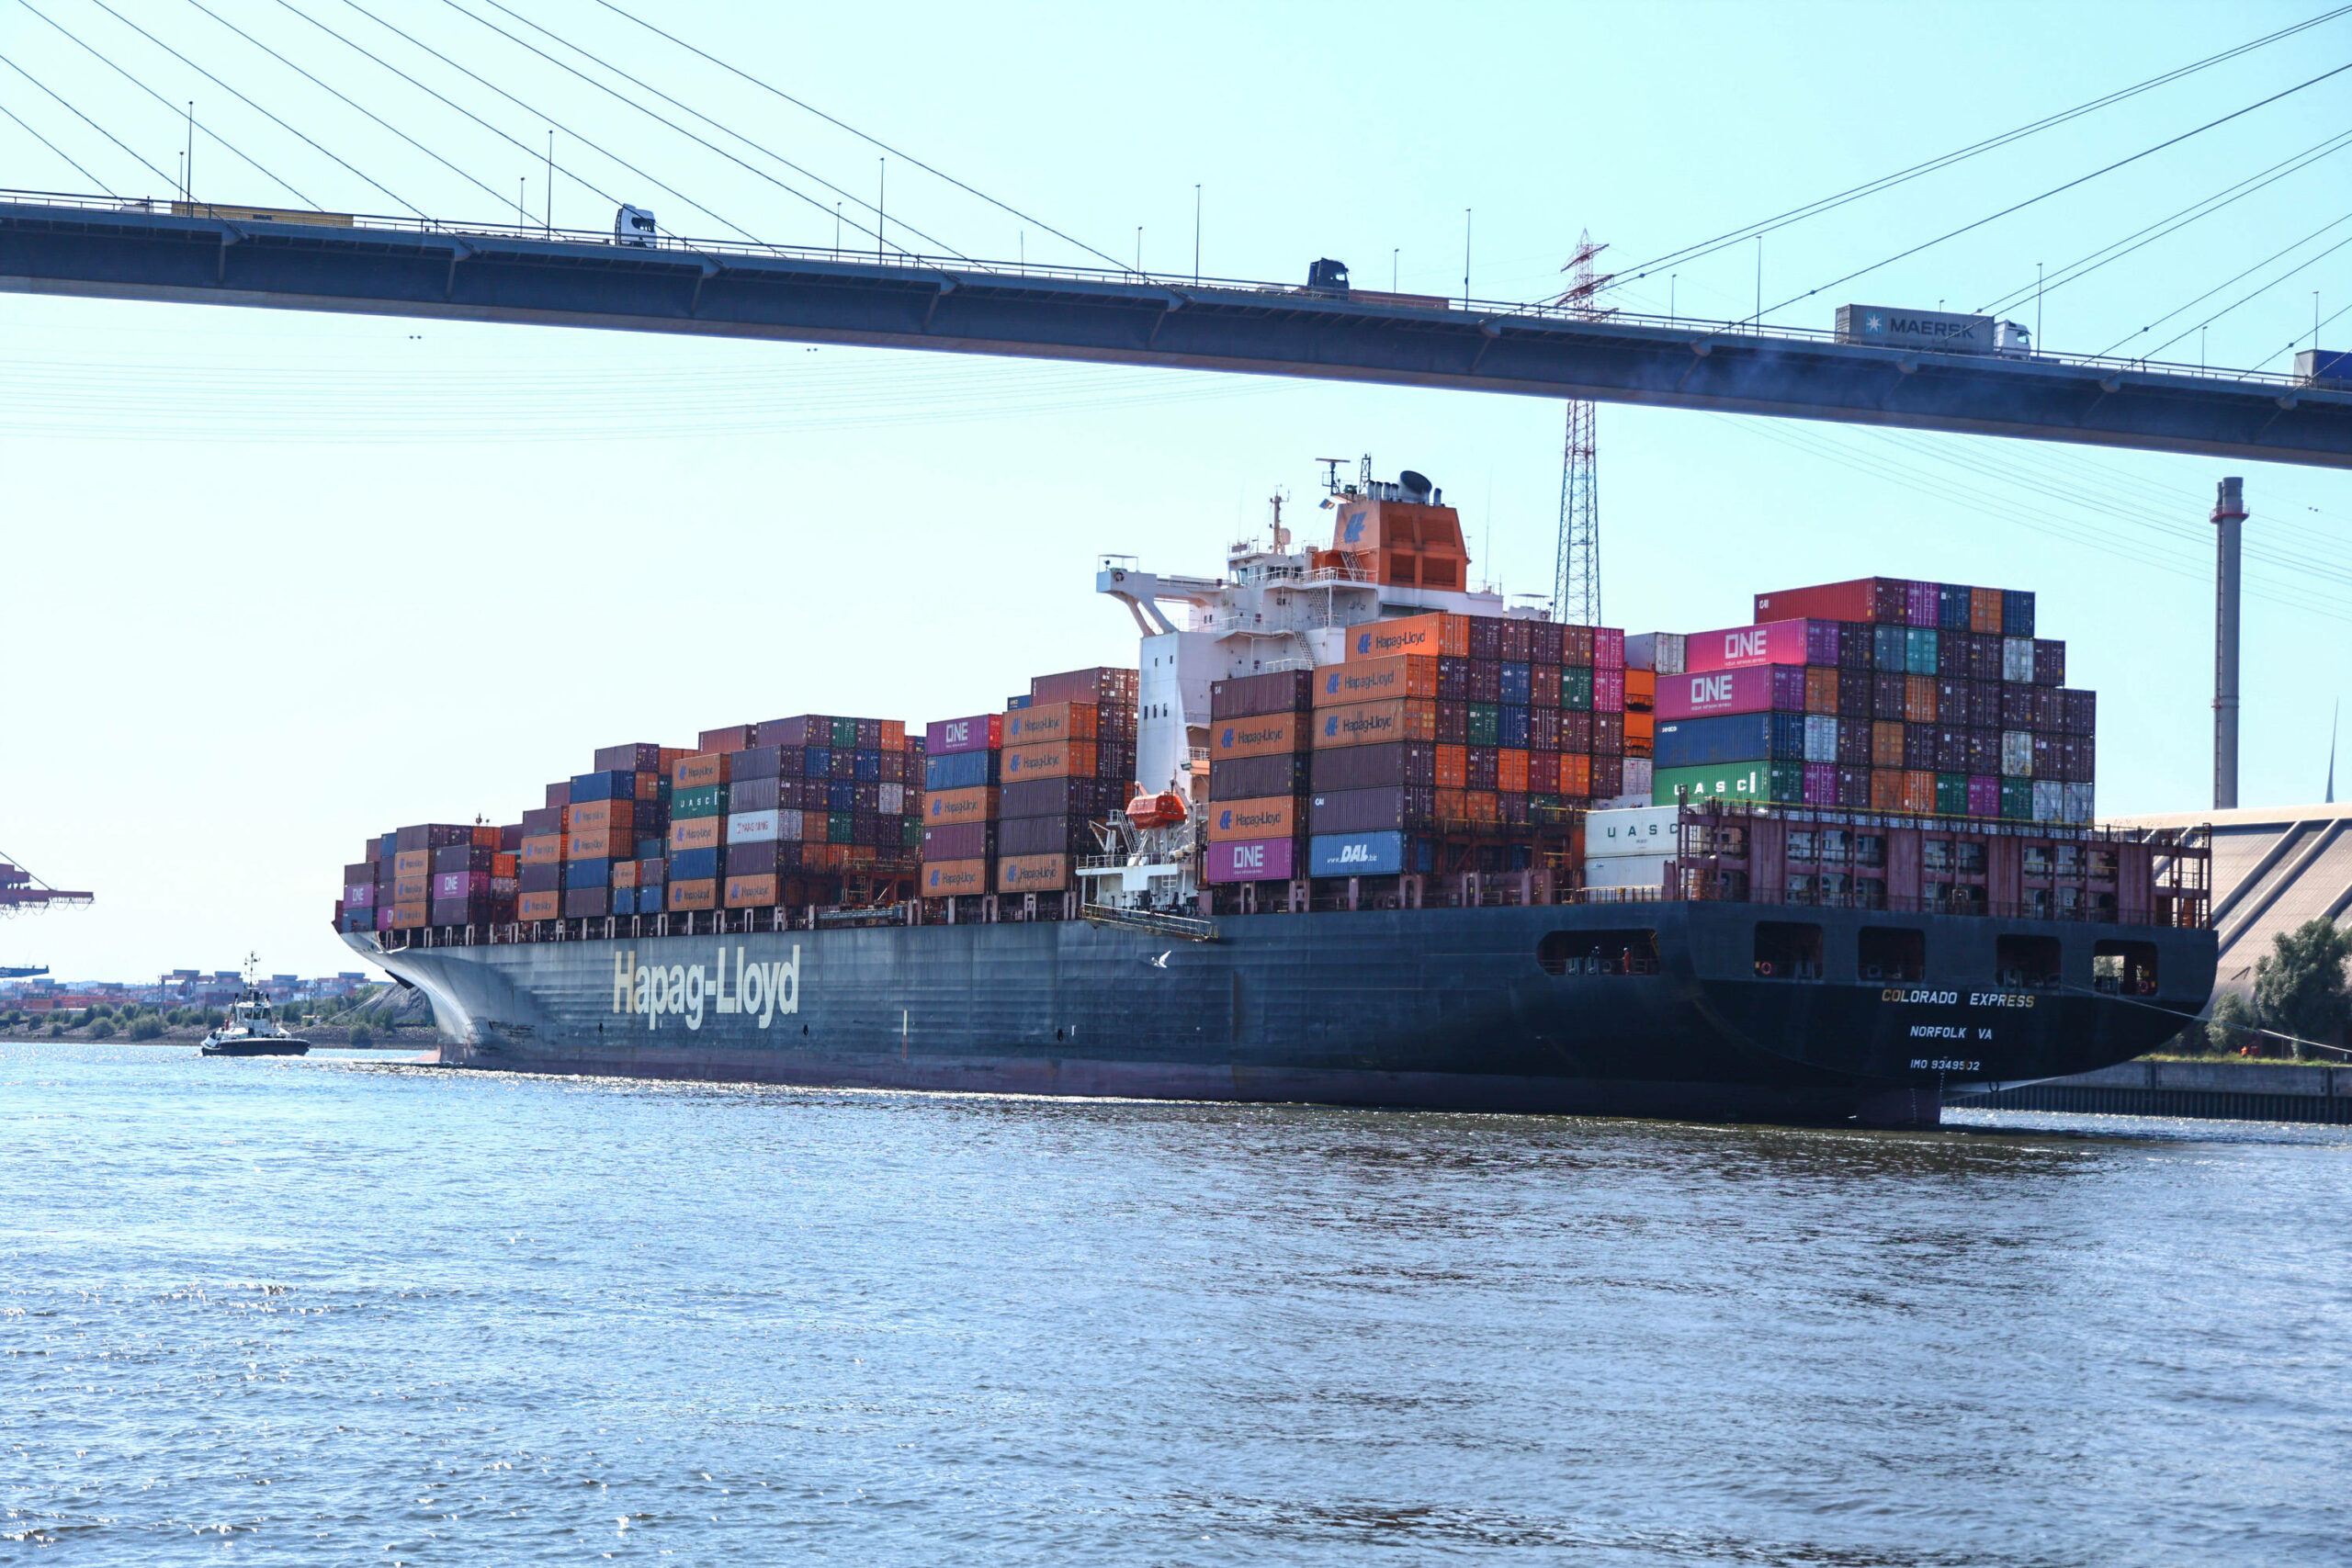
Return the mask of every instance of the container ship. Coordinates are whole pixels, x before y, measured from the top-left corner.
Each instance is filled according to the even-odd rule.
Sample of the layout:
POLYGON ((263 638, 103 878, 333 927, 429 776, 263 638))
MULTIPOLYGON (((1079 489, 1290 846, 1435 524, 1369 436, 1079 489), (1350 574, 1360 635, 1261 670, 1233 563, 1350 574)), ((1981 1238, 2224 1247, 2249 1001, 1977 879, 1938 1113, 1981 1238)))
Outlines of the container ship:
POLYGON ((2144 1054, 2206 1005, 2215 975, 2208 834, 2200 828, 2110 829, 2095 823, 2096 696, 2064 685, 2064 644, 2037 635, 2031 593, 1875 577, 1755 595, 1747 623, 1683 634, 1568 625, 1473 586, 1458 514, 1421 475, 1374 479, 1327 478, 1329 544, 1295 547, 1277 504, 1270 537, 1233 545, 1219 577, 1169 576, 1110 556, 1095 581, 1136 624, 1137 663, 1038 676, 998 711, 926 722, 806 715, 701 732, 695 747, 608 746, 512 824, 417 824, 380 835, 345 872, 335 922, 351 946, 432 999, 449 1065, 503 1070, 922 1089, 1901 1125, 1934 1124, 1943 1097, 2081 1072, 2144 1054))

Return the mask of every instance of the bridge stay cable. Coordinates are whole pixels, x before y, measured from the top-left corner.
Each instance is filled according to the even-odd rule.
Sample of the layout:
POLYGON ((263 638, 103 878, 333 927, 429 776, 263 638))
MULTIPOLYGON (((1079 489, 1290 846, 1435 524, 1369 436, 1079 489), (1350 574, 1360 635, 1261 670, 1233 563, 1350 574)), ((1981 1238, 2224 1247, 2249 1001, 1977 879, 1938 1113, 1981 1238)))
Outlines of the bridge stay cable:
POLYGON ((2048 276, 2012 290, 1977 308, 1977 314, 1992 314, 2041 297, 2098 270, 2324 159, 2352 147, 2352 130, 2335 134, 2308 149, 2189 205, 2144 228, 2061 266, 2048 276))
POLYGON ((2341 6, 2305 20, 2125 88, 1836 194, 1645 261, 1623 275, 1626 281, 1638 280, 1668 265, 1694 260, 1927 175, 2150 91, 2352 13, 2352 6, 2341 6))
POLYGON ((391 122, 375 113, 209 8, 199 0, 187 0, 191 6, 374 123, 387 130, 503 204, 507 197, 466 169, 421 142, 391 122))
MULTIPOLYGON (((2208 318, 2188 327, 2147 353, 2147 357, 2152 357, 2187 336, 2210 325, 2347 245, 2352 245, 2352 236, 2347 236, 2262 284, 2208 318)), ((2351 212, 2335 221, 2339 224, 2352 218, 2351 212)))
POLYGON ((211 136, 219 144, 291 195, 305 208, 318 209, 319 204, 288 181, 251 156, 212 127, 194 118, 192 109, 170 101, 123 65, 76 35, 27 0, 17 0, 17 4, 127 80, 161 105, 175 118, 185 115, 192 131, 199 130, 211 136))
POLYGON ((152 33, 115 9, 108 0, 89 0, 95 6, 233 96, 368 185, 374 187, 418 218, 427 217, 424 210, 304 133, 152 33))
MULTIPOLYGON (((171 177, 97 121, 92 118, 12 59, 0 54, 0 61, 78 118, 153 174, 167 187, 172 184, 171 177)), ((109 189, 108 196, 115 194, 109 189)))
POLYGON ((120 199, 118 194, 101 179, 85 168, 41 132, 7 107, 6 101, 0 101, 0 115, 4 115, 85 178, 96 185, 109 197, 120 199))
POLYGON ((597 5, 775 96, 1016 218, 1032 224, 1124 273, 1134 271, 1131 265, 1059 230, 875 137, 662 28, 607 0, 594 0, 597 5))
MULTIPOLYGON (((788 183, 782 180, 560 60, 453 0, 443 0, 450 8, 552 64, 783 190, 825 216, 837 216, 836 210, 788 183)), ((677 100, 507 7, 490 0, 495 8, 533 28, 628 82, 676 106, 677 100)), ((695 110, 687 111, 837 194, 872 210, 874 204, 860 199, 815 174, 766 149, 695 110)), ((902 228, 956 259, 969 259, 955 248, 902 220, 902 228)), ((844 220, 884 245, 891 244, 881 233, 851 220, 844 220)), ((903 254, 913 254, 903 246, 896 246, 903 254)))
MULTIPOLYGON (((2119 340, 2103 351, 2103 355, 2110 355, 2132 340, 2150 333, 2165 323, 2194 308, 2220 292, 2250 276, 2304 245, 2310 243, 2352 219, 2351 211, 2324 224, 2319 228, 2290 243, 2154 319, 2150 323, 2119 340)), ((2198 326, 2191 326, 2187 331, 2139 357, 2151 358, 2165 346, 2197 330, 2198 326)), ((2198 325, 2207 325, 2214 317, 2198 325)))
MULTIPOLYGON (((601 144, 463 65, 352 0, 341 0, 343 4, 452 69, 512 103, 666 193, 707 216, 755 245, 765 247, 767 243, 742 227, 625 159, 601 144)), ((520 148, 525 145, 511 136, 505 137, 520 148)), ((285 0, 277 0, 286 9, 295 9, 285 0)), ((539 155, 526 147, 535 159, 539 155)))
POLYGON ((1760 326, 1764 317, 1821 293, 1913 256, 2183 142, 2351 70, 2349 62, 2098 168, 1810 289, 1800 292, 1745 319, 1760 326))

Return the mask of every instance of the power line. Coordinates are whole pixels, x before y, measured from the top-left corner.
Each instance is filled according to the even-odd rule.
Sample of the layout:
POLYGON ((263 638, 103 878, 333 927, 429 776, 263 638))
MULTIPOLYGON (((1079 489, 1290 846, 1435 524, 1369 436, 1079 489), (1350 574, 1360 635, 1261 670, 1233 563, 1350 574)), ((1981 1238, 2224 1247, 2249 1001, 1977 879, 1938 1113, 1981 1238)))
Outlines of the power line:
POLYGON ((5 63, 102 135, 134 160, 144 166, 167 186, 172 183, 171 178, 135 150, 123 142, 104 126, 85 114, 12 60, 0 54, 0 62, 5 63))
MULTIPOLYGON (((175 118, 183 114, 183 107, 171 102, 118 62, 80 38, 30 4, 30 0, 17 0, 19 5, 164 106, 175 118)), ((294 197, 303 206, 316 209, 320 205, 282 177, 266 168, 212 128, 194 119, 191 108, 185 111, 190 129, 203 129, 220 145, 294 197)))
POLYGON ((2352 6, 2343 6, 2295 25, 2128 87, 1838 194, 1644 262, 1625 275, 1628 281, 1643 277, 1663 265, 1702 257, 1716 251, 1906 182, 2180 79, 2352 12, 2352 6))
POLYGON ((2145 326, 2109 345, 2102 354, 2110 354, 2133 339, 2152 332, 2165 321, 2187 311, 2209 299, 2352 219, 2352 213, 2346 213, 2323 225, 2318 229, 2275 252, 2156 319, 2145 326))
POLYGON ((200 74, 334 163, 420 218, 427 215, 402 197, 260 105, 114 9, 106 0, 89 0, 94 5, 200 74))
MULTIPOLYGON (((623 70, 496 0, 485 0, 495 8, 644 91, 712 126, 763 155, 812 180, 832 193, 868 210, 879 210, 872 204, 797 164, 623 70)), ((443 1, 469 17, 566 70, 710 150, 805 202, 823 214, 826 209, 821 202, 678 125, 631 98, 554 59, 481 17, 466 11, 453 0, 443 1)), ((967 260, 964 252, 903 220, 900 226, 944 254, 967 260)), ((888 243, 879 231, 854 222, 850 224, 861 232, 872 234, 881 243, 888 243)), ((904 254, 909 254, 903 246, 896 246, 904 254)))
POLYGON ((1027 223, 1031 223, 1123 271, 1130 270, 1115 258, 1044 222, 865 132, 810 104, 763 81, 621 8, 610 0, 595 0, 596 4, 664 39, 834 126, 1027 223))
POLYGON ((0 115, 5 115, 84 177, 97 186, 99 189, 111 197, 117 197, 118 193, 65 152, 44 135, 9 109, 4 102, 0 102, 0 115))
POLYGON ((196 8, 330 95, 473 185, 503 204, 504 195, 368 109, 209 8, 201 0, 187 0, 196 8))
MULTIPOLYGON (((591 139, 569 127, 454 61, 357 4, 357 0, 342 0, 343 4, 406 40, 412 45, 488 89, 544 120, 548 125, 563 132, 696 210, 700 211, 758 246, 767 243, 750 231, 633 164, 591 139)), ((526 146, 525 151, 536 159, 538 153, 526 146)), ((285 6, 288 0, 279 0, 285 6)))
POLYGON ((1759 310, 1754 319, 1760 324, 1763 317, 1794 303, 1919 254, 1944 242, 1974 230, 2167 149, 2352 69, 2352 62, 2348 62, 2187 131, 1926 242, 1778 303, 1769 310, 1759 310))
POLYGON ((2007 309, 2075 281, 2278 181, 2325 157, 2352 147, 2352 130, 2331 137, 2293 156, 2206 197, 2143 229, 2065 265, 2049 277, 2018 288, 1979 308, 1977 313, 1987 314, 2007 309))

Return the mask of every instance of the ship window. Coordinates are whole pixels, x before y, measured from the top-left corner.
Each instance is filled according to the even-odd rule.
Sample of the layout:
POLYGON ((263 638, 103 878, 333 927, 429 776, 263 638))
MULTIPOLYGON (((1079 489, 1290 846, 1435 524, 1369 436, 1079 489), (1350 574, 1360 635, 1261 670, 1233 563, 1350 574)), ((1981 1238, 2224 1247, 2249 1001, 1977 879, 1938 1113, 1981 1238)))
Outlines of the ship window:
POLYGON ((2105 941, 2095 944, 2093 962, 2093 987, 2104 992, 2132 996, 2154 995, 2157 987, 2157 952, 2154 943, 2122 941, 2105 941))
POLYGON ((1983 916, 1988 911, 1985 888, 1980 884, 1958 884, 1951 887, 1945 907, 1951 913, 1973 916, 1983 916))
POLYGON ((1818 874, 1816 884, 1820 902, 1826 905, 1843 906, 1850 901, 1854 880, 1849 873, 1826 871, 1818 874))
POLYGON ((1986 873, 1986 847, 1982 841, 1962 840, 1954 844, 1954 870, 1958 874, 1981 876, 1986 873))
POLYGON ((1792 904, 1809 904, 1815 901, 1816 887, 1815 875, 1807 874, 1792 874, 1787 877, 1786 893, 1786 902, 1792 904))
POLYGON ((1854 906, 1865 909, 1884 909, 1886 906, 1886 885, 1883 879, 1857 876, 1854 880, 1854 906))
POLYGON ((1860 977, 1865 981, 1917 981, 1926 978, 1926 946, 1924 931, 1918 929, 1866 927, 1858 931, 1858 962, 1860 977))
POLYGON ((1854 858, 1857 863, 1867 866, 1880 866, 1885 863, 1886 849, 1884 836, 1872 834, 1857 834, 1854 840, 1854 858))
POLYGON ((2087 863, 2088 875, 2094 880, 2112 880, 2116 874, 2116 855, 2113 850, 2094 848, 2087 852, 2087 863))
POLYGON ((2041 843, 2030 843, 2024 846, 2022 856, 2023 873, 2028 875, 2045 876, 2050 874, 2052 861, 2050 845, 2041 843))
POLYGON ((1544 973, 1555 976, 1602 976, 1657 975, 1659 971, 1657 932, 1646 929, 1557 931, 1547 933, 1536 946, 1537 962, 1544 973))
POLYGON ((2005 935, 1996 938, 1996 974, 2001 984, 2015 988, 2055 988, 2060 983, 2061 947, 2057 938, 2045 936, 2005 935))
POLYGON ((2082 875, 2083 867, 2081 848, 2077 845, 2069 843, 2057 845, 2054 852, 2055 875, 2072 877, 2082 875))
POLYGON ((1791 860, 1812 860, 1815 853, 1815 836, 1811 830, 1800 829, 1791 829, 1787 836, 1786 857, 1791 860))
POLYGON ((1754 935, 1754 973, 1758 979, 1819 980, 1822 976, 1823 931, 1820 925, 1767 921, 1757 924, 1754 935))
POLYGON ((1819 857, 1825 860, 1849 858, 1852 852, 1851 834, 1845 829, 1823 829, 1818 831, 1817 838, 1819 857))
POLYGON ((1929 871, 1951 871, 1952 864, 1952 845, 1951 840, 1928 839, 1923 842, 1923 869, 1929 871))

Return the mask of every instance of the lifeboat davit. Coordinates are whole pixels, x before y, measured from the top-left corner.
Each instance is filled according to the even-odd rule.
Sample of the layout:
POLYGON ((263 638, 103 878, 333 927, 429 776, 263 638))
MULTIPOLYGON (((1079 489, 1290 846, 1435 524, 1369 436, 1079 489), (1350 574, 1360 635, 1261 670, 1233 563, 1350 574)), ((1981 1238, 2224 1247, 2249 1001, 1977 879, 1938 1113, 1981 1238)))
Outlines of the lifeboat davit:
POLYGON ((1125 813, 1133 826, 1139 830, 1172 827, 1185 822, 1188 813, 1182 796, 1171 792, 1155 795, 1137 793, 1125 807, 1125 813))

